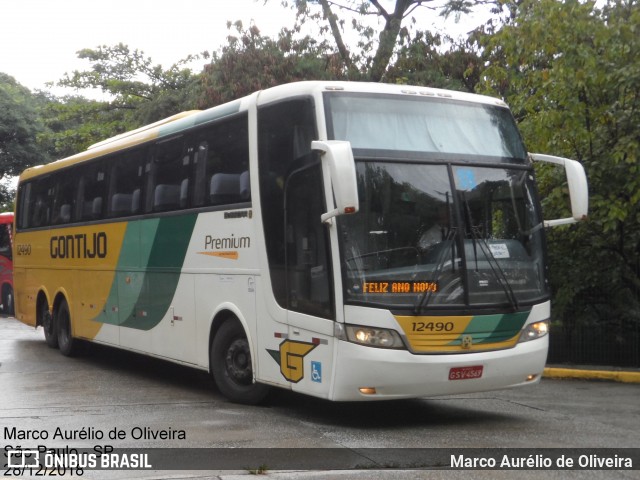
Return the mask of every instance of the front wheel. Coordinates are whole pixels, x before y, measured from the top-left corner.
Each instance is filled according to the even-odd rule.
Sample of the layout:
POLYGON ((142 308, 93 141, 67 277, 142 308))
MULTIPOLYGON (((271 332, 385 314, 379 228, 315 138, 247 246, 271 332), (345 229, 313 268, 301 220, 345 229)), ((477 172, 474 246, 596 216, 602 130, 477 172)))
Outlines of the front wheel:
POLYGON ((223 395, 233 402, 252 405, 258 404, 265 398, 269 391, 269 386, 253 382, 253 375, 252 362, 249 344, 242 326, 238 321, 226 321, 219 329, 215 336, 211 346, 210 357, 210 368, 217 386, 223 395))
POLYGON ((57 339, 59 348, 62 354, 66 356, 73 356, 77 354, 79 346, 79 340, 75 339, 72 335, 71 318, 67 302, 63 300, 58 307, 55 314, 55 318, 54 322, 57 330, 57 339))

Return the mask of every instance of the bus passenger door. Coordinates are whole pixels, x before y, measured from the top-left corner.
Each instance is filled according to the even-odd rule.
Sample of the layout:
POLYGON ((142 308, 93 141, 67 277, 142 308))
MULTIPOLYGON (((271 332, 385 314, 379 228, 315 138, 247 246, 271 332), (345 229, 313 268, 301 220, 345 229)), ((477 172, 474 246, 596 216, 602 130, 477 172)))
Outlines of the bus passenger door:
POLYGON ((292 384, 292 389, 326 398, 329 394, 329 390, 333 361, 335 306, 328 231, 319 218, 326 211, 322 183, 322 171, 320 163, 313 163, 297 170, 289 176, 285 190, 285 242, 288 339, 282 359, 281 370, 292 384))

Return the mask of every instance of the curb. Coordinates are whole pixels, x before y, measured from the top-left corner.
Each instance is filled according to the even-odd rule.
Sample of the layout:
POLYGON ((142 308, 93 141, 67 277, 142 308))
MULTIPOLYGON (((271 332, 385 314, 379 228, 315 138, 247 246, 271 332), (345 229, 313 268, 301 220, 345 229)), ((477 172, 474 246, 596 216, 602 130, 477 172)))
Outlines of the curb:
POLYGON ((544 369, 543 377, 557 379, 565 379, 569 378, 591 380, 605 380, 626 383, 640 383, 640 371, 608 370, 595 370, 571 368, 566 368, 548 367, 544 369))

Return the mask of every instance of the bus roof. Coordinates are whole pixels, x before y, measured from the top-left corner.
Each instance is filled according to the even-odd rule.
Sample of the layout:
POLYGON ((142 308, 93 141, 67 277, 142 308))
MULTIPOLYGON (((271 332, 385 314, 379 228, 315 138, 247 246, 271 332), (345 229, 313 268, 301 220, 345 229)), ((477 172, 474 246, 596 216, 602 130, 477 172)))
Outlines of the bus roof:
POLYGON ((14 219, 14 213, 12 212, 2 212, 4 213, 0 213, 0 224, 5 224, 12 223, 14 219))
MULTIPOLYGON (((75 155, 44 165, 28 168, 20 176, 20 181, 52 172, 65 167, 142 144, 155 139, 176 134, 191 127, 203 124, 247 109, 251 95, 240 99, 202 111, 198 110, 186 111, 156 122, 93 144, 86 150, 75 155)), ((468 102, 506 107, 504 102, 495 98, 470 93, 415 86, 359 82, 315 81, 302 81, 277 86, 258 92, 258 104, 264 104, 291 97, 320 94, 327 91, 381 94, 412 95, 427 97, 436 97, 468 102)))
POLYGON ((464 92, 417 86, 365 82, 327 81, 304 81, 294 83, 284 84, 260 91, 259 104, 269 103, 287 97, 307 95, 329 91, 338 91, 360 93, 408 95, 415 95, 427 97, 436 97, 468 102, 506 107, 506 103, 499 99, 492 97, 464 92))

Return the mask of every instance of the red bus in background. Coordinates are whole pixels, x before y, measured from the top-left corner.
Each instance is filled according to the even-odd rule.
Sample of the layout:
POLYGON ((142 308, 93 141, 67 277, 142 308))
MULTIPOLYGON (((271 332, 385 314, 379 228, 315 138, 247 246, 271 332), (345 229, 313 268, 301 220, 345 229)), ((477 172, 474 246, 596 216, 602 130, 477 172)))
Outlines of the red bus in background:
POLYGON ((0 213, 0 303, 0 311, 5 314, 13 315, 14 311, 13 276, 12 246, 13 232, 14 213, 10 212, 0 213))

